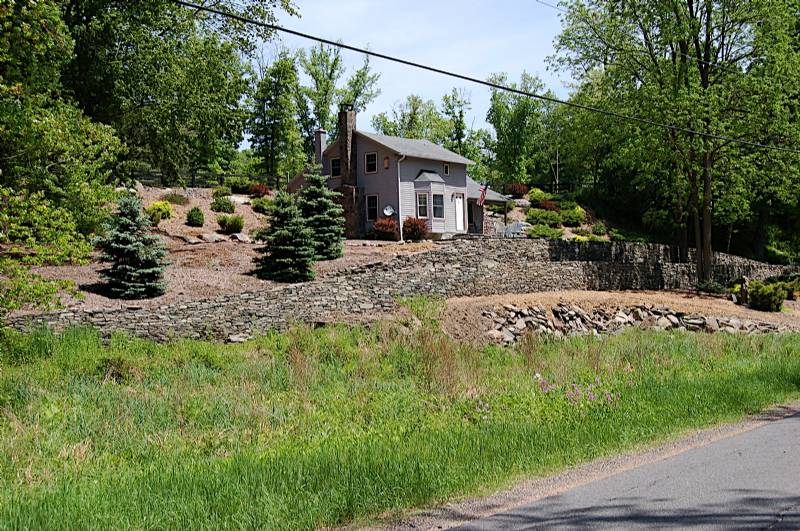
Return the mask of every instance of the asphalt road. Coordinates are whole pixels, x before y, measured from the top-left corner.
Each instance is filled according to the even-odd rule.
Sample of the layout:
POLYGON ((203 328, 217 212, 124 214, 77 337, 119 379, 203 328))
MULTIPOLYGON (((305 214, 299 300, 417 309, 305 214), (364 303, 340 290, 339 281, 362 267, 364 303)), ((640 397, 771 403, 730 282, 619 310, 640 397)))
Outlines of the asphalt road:
POLYGON ((669 458, 620 473, 510 511, 466 524, 456 529, 469 530, 575 529, 741 529, 800 530, 800 415, 795 415, 701 447, 691 449, 669 458))

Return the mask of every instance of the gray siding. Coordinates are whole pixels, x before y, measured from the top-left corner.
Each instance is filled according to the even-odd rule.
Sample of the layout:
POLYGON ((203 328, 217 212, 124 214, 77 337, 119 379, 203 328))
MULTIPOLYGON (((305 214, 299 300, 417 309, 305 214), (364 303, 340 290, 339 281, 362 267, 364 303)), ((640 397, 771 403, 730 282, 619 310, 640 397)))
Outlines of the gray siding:
POLYGON ((402 215, 404 219, 408 217, 416 217, 416 193, 428 193, 429 211, 428 224, 430 232, 442 234, 466 233, 468 229, 467 216, 466 182, 467 168, 464 164, 450 164, 450 175, 444 175, 444 162, 414 158, 408 158, 401 163, 402 215), (445 183, 414 183, 415 179, 423 169, 437 173, 444 179, 445 183), (432 194, 442 194, 444 199, 445 219, 434 219, 432 194), (463 194, 464 198, 462 214, 464 222, 464 230, 456 231, 456 206, 454 194, 463 194))
MULTIPOLYGON (((386 206, 391 206, 397 213, 399 209, 398 198, 398 189, 397 156, 388 149, 361 136, 356 135, 358 159, 356 165, 357 185, 363 189, 364 196, 377 195, 379 215, 381 215, 386 206), (366 153, 377 152, 377 173, 367 174, 365 163, 366 153), (389 161, 388 169, 384 169, 384 160, 387 156, 389 161)), ((366 225, 366 210, 362 213, 366 225)), ((367 223, 367 231, 371 228, 367 223)))

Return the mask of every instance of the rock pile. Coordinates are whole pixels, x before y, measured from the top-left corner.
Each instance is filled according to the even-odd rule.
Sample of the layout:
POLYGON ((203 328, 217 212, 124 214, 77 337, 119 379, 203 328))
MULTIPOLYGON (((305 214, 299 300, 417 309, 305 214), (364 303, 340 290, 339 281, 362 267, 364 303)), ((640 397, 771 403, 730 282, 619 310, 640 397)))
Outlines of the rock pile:
POLYGON ((547 310, 544 306, 521 307, 511 304, 482 312, 483 316, 491 320, 493 324, 486 334, 493 342, 509 344, 528 333, 545 334, 560 338, 582 335, 614 334, 633 326, 647 329, 672 330, 715 333, 720 332, 754 334, 785 332, 786 327, 769 323, 744 320, 733 317, 717 317, 673 311, 668 308, 646 305, 626 307, 597 307, 587 311, 578 306, 560 303, 547 310))

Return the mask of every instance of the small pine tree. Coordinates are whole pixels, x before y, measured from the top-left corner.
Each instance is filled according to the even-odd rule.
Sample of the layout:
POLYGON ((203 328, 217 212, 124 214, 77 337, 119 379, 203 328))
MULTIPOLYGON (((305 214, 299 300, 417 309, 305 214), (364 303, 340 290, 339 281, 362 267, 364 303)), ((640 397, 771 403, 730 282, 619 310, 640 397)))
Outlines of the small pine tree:
POLYGON ((315 252, 318 260, 328 260, 341 257, 343 252, 344 227, 345 223, 343 207, 335 200, 342 194, 332 191, 327 185, 326 178, 320 175, 319 171, 315 171, 311 174, 306 176, 306 187, 301 190, 299 203, 302 214, 313 234, 315 252))
POLYGON ((292 200, 292 196, 285 192, 279 192, 271 203, 267 211, 267 226, 259 233, 257 238, 264 242, 264 246, 256 249, 261 255, 254 260, 256 264, 255 274, 260 278, 284 282, 300 282, 314 279, 312 267, 315 255, 313 234, 306 224, 299 209, 292 200))
POLYGON ((163 279, 163 274, 167 264, 164 260, 166 253, 163 243, 159 237, 151 233, 151 222, 143 212, 141 201, 134 196, 124 196, 118 203, 118 213, 111 218, 106 225, 106 234, 95 242, 102 251, 101 261, 112 264, 109 268, 102 270, 101 275, 106 282, 110 296, 123 299, 140 299, 158 296, 166 292, 166 284, 163 279))

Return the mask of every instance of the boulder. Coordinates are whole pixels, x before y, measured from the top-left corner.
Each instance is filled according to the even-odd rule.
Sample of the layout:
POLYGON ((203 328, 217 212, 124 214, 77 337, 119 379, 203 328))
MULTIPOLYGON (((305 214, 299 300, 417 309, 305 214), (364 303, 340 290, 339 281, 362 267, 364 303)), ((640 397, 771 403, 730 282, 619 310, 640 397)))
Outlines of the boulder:
POLYGON ((216 233, 203 233, 200 237, 204 242, 211 243, 216 243, 226 241, 230 241, 226 237, 216 233))
POLYGON ((252 239, 247 235, 243 233, 236 233, 231 235, 231 240, 236 242, 249 244, 252 243, 252 239))

